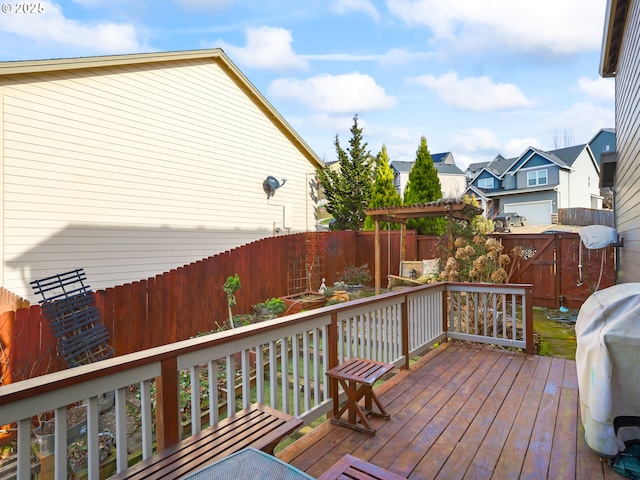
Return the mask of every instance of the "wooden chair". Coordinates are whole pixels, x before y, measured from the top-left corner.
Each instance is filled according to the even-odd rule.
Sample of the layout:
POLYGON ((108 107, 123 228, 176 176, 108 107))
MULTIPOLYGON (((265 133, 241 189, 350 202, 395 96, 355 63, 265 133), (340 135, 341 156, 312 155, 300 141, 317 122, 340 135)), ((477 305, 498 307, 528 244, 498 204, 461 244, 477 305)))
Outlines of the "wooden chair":
POLYGON ((320 476, 317 480, 336 480, 340 479, 345 480, 351 479, 356 480, 406 480, 406 478, 348 454, 343 457, 320 476))

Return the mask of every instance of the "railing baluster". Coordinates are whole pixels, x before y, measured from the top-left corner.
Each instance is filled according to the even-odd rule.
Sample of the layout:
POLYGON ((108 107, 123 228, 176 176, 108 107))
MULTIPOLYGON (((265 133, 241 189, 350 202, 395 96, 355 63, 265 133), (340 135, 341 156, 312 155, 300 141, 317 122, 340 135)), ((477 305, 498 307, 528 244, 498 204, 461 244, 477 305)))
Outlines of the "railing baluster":
POLYGON ((281 410, 288 413, 290 412, 289 397, 289 343, 288 338, 281 338, 281 345, 282 350, 281 357, 281 388, 282 386, 281 395, 282 395, 281 402, 282 405, 281 410))
MULTIPOLYGON (((292 376, 293 384, 292 382, 293 400, 293 415, 297 416, 301 414, 300 405, 301 383, 300 382, 300 365, 299 367, 300 359, 300 336, 296 333, 292 338, 292 376)), ((304 358, 307 352, 302 352, 304 358)))
POLYGON ((127 390, 125 387, 116 389, 115 394, 115 399, 114 403, 116 415, 115 439, 117 447, 116 450, 116 468, 117 472, 121 472, 127 469, 128 463, 128 451, 126 446, 128 437, 127 430, 127 415, 126 400, 127 390))
POLYGON ((226 359, 226 376, 227 394, 226 398, 227 408, 227 416, 230 416, 236 413, 235 394, 235 360, 233 356, 227 354, 226 359))
POLYGON ((152 423, 151 392, 151 380, 145 380, 140 383, 141 420, 142 438, 142 453, 143 459, 151 457, 153 452, 152 423))
POLYGON ((216 360, 211 360, 207 362, 208 374, 208 381, 209 403, 209 425, 216 425, 218 422, 219 413, 217 407, 219 403, 218 373, 218 364, 216 360))
POLYGON ((199 366, 193 366, 189 368, 190 376, 191 402, 191 423, 192 435, 201 431, 201 414, 200 407, 201 403, 200 398, 200 381, 199 377, 200 371, 199 366))
POLYGON ((264 346, 259 344, 256 348, 256 367, 255 371, 256 379, 256 401, 262 404, 264 403, 265 393, 265 383, 264 379, 265 375, 264 360, 264 346))
POLYGON ((241 359, 242 391, 242 408, 248 408, 251 404, 251 374, 250 349, 244 349, 242 352, 241 359))
POLYGON ((278 383, 277 378, 277 360, 278 356, 277 354, 278 342, 274 340, 270 342, 269 355, 269 372, 270 394, 270 405, 273 409, 278 407, 277 392, 278 383))
MULTIPOLYGON (((55 437, 54 435, 55 449, 55 453, 66 452, 67 448, 67 406, 55 409, 54 419, 55 421, 55 437)), ((67 456, 64 454, 55 456, 54 466, 55 476, 57 478, 66 478, 67 470, 67 456)))

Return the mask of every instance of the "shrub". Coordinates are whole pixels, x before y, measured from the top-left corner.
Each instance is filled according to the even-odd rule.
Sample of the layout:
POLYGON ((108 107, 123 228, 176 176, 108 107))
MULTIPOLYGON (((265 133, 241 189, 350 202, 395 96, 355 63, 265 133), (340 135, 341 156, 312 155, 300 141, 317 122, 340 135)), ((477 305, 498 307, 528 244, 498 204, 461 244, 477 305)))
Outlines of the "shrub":
POLYGON ((348 285, 358 285, 363 284, 368 282, 372 279, 371 275, 369 271, 368 264, 364 264, 359 266, 352 265, 348 266, 339 273, 339 281, 346 283, 348 285))

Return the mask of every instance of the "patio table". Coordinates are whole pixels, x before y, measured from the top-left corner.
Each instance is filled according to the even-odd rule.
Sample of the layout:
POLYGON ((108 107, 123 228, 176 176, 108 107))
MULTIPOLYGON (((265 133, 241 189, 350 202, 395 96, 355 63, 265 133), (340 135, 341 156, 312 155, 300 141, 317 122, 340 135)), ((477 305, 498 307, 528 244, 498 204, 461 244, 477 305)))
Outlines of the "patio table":
POLYGON ((257 479, 274 480, 314 480, 314 478, 273 456, 253 448, 249 447, 232 454, 182 478, 182 480, 253 480, 257 479))

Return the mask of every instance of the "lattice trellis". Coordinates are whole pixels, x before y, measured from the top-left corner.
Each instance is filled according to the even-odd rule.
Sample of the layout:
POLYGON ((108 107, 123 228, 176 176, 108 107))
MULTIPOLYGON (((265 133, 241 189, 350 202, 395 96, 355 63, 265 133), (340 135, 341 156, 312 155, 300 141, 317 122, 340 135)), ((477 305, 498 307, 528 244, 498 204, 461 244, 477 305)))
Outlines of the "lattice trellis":
POLYGON ((51 330, 57 341, 58 353, 69 367, 87 364, 102 360, 114 356, 114 349, 108 344, 109 338, 109 332, 101 321, 100 312, 95 303, 94 293, 86 283, 86 276, 83 269, 77 269, 71 271, 36 280, 30 282, 35 294, 43 297, 39 301, 44 315, 50 323, 51 330))

